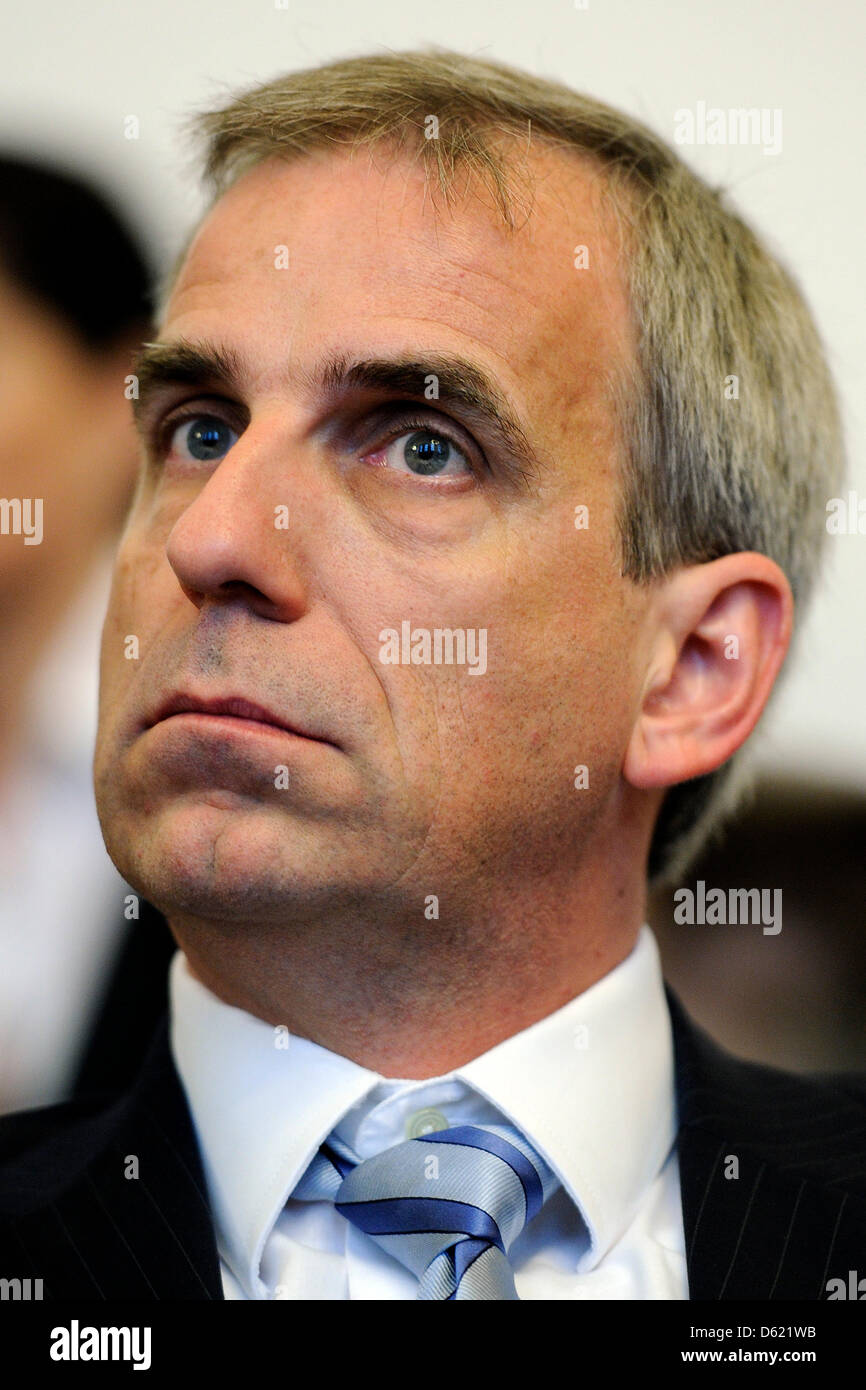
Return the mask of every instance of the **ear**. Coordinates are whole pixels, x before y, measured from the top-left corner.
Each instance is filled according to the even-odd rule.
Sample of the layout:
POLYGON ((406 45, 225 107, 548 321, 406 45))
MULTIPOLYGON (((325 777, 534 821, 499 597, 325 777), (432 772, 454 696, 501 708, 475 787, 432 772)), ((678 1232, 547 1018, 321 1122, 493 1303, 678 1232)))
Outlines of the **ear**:
POLYGON ((755 552, 739 552, 709 563, 681 568, 661 584, 647 617, 652 626, 646 684, 622 768, 626 780, 637 788, 667 787, 716 770, 745 742, 758 722, 789 646, 793 620, 793 598, 785 574, 771 559, 755 552))

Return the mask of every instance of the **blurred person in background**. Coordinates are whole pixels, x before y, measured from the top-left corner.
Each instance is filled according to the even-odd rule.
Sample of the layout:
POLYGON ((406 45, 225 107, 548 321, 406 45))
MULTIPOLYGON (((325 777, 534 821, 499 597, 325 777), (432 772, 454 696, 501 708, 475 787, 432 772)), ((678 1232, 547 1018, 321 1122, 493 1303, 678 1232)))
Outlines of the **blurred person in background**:
POLYGON ((124 918, 125 887, 104 850, 93 803, 91 768, 97 697, 96 661, 113 551, 131 495, 137 455, 124 379, 149 324, 150 268, 135 238, 107 199, 75 175, 7 154, 0 158, 0 555, 0 1110, 55 1101, 68 1093, 106 986, 134 926, 124 918))

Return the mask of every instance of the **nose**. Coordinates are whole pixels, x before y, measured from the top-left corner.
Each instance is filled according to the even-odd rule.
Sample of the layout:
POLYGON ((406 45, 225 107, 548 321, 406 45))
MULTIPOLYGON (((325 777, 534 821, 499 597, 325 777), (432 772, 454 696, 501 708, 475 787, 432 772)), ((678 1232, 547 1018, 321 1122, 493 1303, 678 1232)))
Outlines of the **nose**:
POLYGON ((289 473, 284 464, 276 470, 263 439, 253 439, 249 429, 212 471, 208 479, 175 522, 166 543, 166 556, 186 597, 200 609, 206 602, 243 598, 257 615, 272 620, 293 621, 306 610, 306 591, 292 547, 292 531, 280 525, 285 517, 295 515, 289 473))

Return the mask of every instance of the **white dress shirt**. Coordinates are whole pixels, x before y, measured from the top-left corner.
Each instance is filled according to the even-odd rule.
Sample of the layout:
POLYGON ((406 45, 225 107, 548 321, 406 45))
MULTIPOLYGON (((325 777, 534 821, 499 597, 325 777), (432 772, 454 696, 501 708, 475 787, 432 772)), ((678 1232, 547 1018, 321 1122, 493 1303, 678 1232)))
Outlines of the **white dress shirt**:
POLYGON ((411 1273, 338 1213, 331 1202, 293 1202, 290 1195, 321 1143, 334 1131, 364 1159, 432 1128, 508 1121, 519 1127, 563 1183, 508 1251, 519 1299, 686 1299, 688 1295, 677 1158, 673 1047, 657 945, 645 925, 631 954, 602 980, 547 1017, 444 1076, 420 1081, 388 1079, 301 1037, 293 1036, 221 1001, 192 976, 180 951, 170 969, 171 1046, 199 1138, 215 1224, 225 1299, 414 1300, 419 1283, 411 1273))

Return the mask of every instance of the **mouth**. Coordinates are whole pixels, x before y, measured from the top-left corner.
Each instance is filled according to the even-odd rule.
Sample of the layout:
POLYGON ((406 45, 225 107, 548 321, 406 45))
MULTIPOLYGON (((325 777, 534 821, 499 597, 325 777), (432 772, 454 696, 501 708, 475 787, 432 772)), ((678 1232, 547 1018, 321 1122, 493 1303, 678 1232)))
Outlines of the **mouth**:
POLYGON ((246 726, 251 729, 271 730, 338 747, 333 741, 299 723, 289 722, 259 703, 237 695, 204 698, 177 691, 164 701, 146 721, 144 727, 148 729, 170 720, 183 717, 201 718, 210 721, 217 720, 239 728, 246 726))

